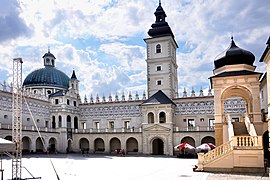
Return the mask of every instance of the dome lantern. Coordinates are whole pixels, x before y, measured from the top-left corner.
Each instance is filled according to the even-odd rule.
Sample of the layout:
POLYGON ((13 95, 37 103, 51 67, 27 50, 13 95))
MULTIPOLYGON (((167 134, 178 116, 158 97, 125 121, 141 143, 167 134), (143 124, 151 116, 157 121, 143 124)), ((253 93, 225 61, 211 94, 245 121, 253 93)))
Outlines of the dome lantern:
POLYGON ((55 67, 55 58, 56 60, 55 56, 51 53, 50 54, 50 50, 48 47, 48 52, 44 54, 42 58, 44 59, 44 66, 50 66, 55 67))

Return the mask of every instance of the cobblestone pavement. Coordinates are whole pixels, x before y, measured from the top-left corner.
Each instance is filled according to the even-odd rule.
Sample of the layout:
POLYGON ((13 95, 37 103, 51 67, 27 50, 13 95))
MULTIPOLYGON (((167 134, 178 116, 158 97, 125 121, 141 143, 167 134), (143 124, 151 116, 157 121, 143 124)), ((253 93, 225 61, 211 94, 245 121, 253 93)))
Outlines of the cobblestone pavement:
MULTIPOLYGON (((22 165, 28 169, 35 177, 40 177, 44 180, 57 180, 53 165, 57 173, 61 180, 190 180, 235 180, 246 179, 250 180, 261 179, 270 179, 267 177, 262 177, 262 175, 217 174, 205 172, 193 172, 194 165, 197 164, 197 159, 184 159, 172 157, 160 156, 126 156, 126 157, 106 155, 97 155, 93 154, 85 156, 78 154, 59 154, 55 155, 25 155, 22 160, 22 165)), ((3 160, 4 179, 11 179, 11 160, 5 156, 3 160)), ((24 169, 22 169, 22 178, 28 178, 32 176, 24 169)))

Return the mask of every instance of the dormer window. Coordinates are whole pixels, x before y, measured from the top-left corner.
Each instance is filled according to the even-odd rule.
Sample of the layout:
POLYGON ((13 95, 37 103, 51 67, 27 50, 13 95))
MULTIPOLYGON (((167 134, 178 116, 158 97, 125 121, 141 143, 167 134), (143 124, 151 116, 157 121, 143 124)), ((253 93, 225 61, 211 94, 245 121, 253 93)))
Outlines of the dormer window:
POLYGON ((162 45, 158 44, 156 46, 156 53, 161 53, 161 46, 162 45))

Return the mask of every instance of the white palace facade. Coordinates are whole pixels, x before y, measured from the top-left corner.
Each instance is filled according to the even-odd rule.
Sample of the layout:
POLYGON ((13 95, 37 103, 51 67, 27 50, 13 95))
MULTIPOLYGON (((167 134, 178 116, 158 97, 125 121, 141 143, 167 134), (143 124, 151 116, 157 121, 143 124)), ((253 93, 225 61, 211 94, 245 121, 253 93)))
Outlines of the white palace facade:
MULTIPOLYGON (((156 20, 148 31, 149 37, 145 39, 147 54, 146 60, 147 66, 147 92, 142 95, 117 95, 106 97, 94 97, 80 99, 79 80, 73 70, 70 77, 55 67, 57 61, 54 55, 49 51, 43 56, 44 67, 31 72, 25 79, 23 83, 24 89, 23 93, 25 97, 45 143, 44 147, 35 127, 25 101, 23 103, 23 139, 23 153, 36 153, 48 150, 62 153, 88 151, 92 153, 112 153, 117 149, 125 149, 128 154, 154 154, 175 155, 174 147, 182 142, 187 142, 194 146, 198 146, 204 143, 209 142, 219 146, 229 141, 233 135, 230 134, 230 122, 237 126, 249 118, 250 124, 254 125, 257 136, 264 137, 264 142, 260 149, 268 156, 269 141, 267 121, 268 104, 267 95, 267 76, 256 72, 253 63, 255 59, 254 55, 250 52, 237 47, 233 39, 229 48, 224 56, 214 61, 215 65, 214 75, 210 77, 211 85, 208 94, 204 94, 202 90, 198 93, 193 90, 189 93, 184 90, 182 98, 178 96, 178 83, 176 53, 178 46, 175 40, 174 35, 165 19, 166 15, 160 3, 155 12, 156 20)), ((11 140, 12 116, 12 86, 3 82, 0 92, 0 137, 11 140)), ((234 126, 234 136, 238 136, 236 130, 234 126)))

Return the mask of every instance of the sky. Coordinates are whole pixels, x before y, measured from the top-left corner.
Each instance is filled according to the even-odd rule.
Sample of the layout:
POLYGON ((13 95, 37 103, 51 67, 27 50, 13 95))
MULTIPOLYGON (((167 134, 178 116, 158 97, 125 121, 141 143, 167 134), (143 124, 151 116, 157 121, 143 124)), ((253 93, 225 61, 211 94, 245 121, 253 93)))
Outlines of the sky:
MULTIPOLYGON (((146 45, 143 39, 149 37, 147 33, 155 21, 154 13, 158 5, 158 0, 34 0, 0 0, 0 82, 12 82, 12 58, 22 57, 23 61, 23 80, 31 71, 44 67, 42 57, 48 50, 56 57, 56 67, 71 77, 73 68, 80 83, 80 95, 89 97, 98 95, 107 97, 111 94, 127 95, 130 91, 134 97, 136 92, 142 97, 143 92, 147 91, 146 78, 146 45)), ((206 95, 210 84, 209 77, 213 75, 214 63, 215 58, 226 50, 229 46, 233 35, 235 42, 239 47, 252 52, 256 56, 255 65, 259 73, 266 70, 265 64, 258 62, 266 46, 266 42, 270 34, 270 4, 268 0, 161 0, 162 6, 167 15, 166 21, 169 23, 179 47, 177 51, 179 98, 186 87, 189 96, 193 87, 197 95, 202 87, 206 95)))

